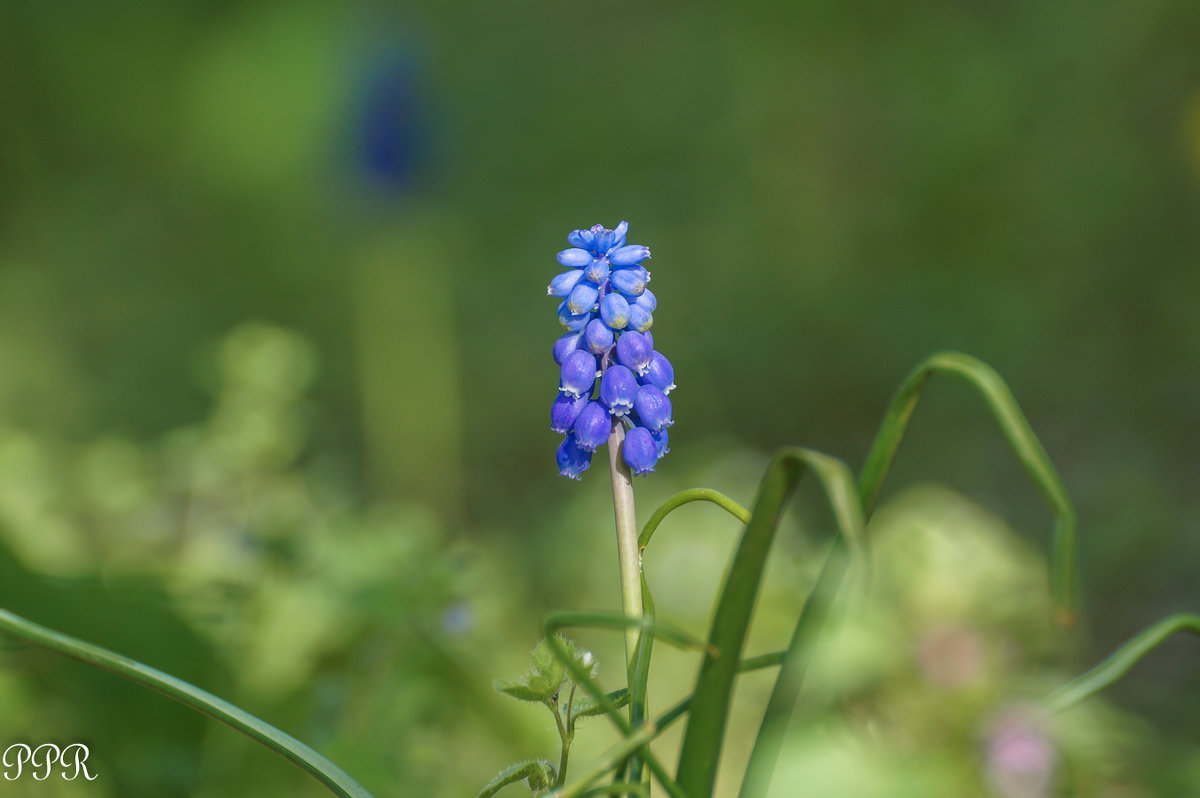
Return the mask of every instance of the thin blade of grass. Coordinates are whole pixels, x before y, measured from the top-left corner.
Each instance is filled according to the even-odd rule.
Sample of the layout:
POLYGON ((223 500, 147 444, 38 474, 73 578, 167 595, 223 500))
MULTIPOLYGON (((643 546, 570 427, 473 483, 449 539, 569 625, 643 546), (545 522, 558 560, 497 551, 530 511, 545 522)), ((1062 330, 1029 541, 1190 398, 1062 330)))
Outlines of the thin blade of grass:
POLYGON ((335 794, 345 798, 371 798, 370 793, 336 765, 307 745, 256 717, 212 694, 173 676, 118 654, 39 625, 0 608, 0 632, 7 633, 89 665, 109 672, 156 691, 178 702, 227 725, 287 759, 317 779, 335 794))
POLYGON ((1200 636, 1200 615, 1183 613, 1169 616, 1130 639, 1103 662, 1057 690, 1048 698, 1050 711, 1059 712, 1077 704, 1124 677, 1135 664, 1177 632, 1184 631, 1200 636))
MULTIPOLYGON (((750 513, 738 503, 718 491, 700 488, 685 490, 671 497, 654 512, 639 535, 639 551, 643 554, 657 528, 670 513, 682 506, 691 502, 704 501, 717 505, 745 524, 750 520, 750 513)), ((653 643, 652 636, 642 636, 632 664, 630 676, 631 702, 630 718, 634 728, 645 720, 648 675, 653 643)), ((642 571, 641 580, 644 615, 653 618, 655 609, 652 593, 642 571)), ((629 781, 636 783, 641 781, 642 763, 635 755, 629 763, 629 781)))
MULTIPOLYGON (((1066 489, 1007 385, 994 369, 977 359, 959 352, 938 352, 923 361, 905 379, 891 401, 860 476, 857 491, 864 516, 870 517, 884 480, 906 432, 917 403, 930 378, 937 373, 949 373, 965 380, 980 393, 1027 473, 1049 504, 1056 520, 1052 549, 1052 586, 1062 625, 1073 626, 1076 618, 1076 516, 1066 489)), ((836 538, 818 580, 802 611, 771 700, 773 705, 790 711, 811 658, 813 645, 827 616, 847 566, 843 538, 836 538)), ((782 727, 764 736, 769 722, 786 726, 786 718, 769 706, 742 787, 740 798, 750 798, 765 793, 776 756, 782 727)))
MULTIPOLYGON (((817 581, 803 607, 767 705, 741 787, 741 796, 764 795, 777 760, 781 743, 810 663, 816 640, 830 611, 846 570, 851 560, 847 544, 860 540, 865 551, 864 522, 858 498, 856 481, 842 461, 809 452, 806 461, 823 486, 832 508, 838 531, 817 581)), ((858 565, 864 571, 869 567, 863 560, 858 565)))
POLYGON ((821 477, 839 526, 847 536, 856 560, 866 563, 860 506, 856 494, 837 480, 826 481, 824 476, 836 470, 835 459, 807 449, 785 449, 774 458, 761 482, 750 520, 740 542, 715 609, 709 641, 713 650, 706 654, 697 679, 681 750, 677 777, 684 792, 692 798, 704 798, 712 793, 726 726, 734 679, 741 663, 741 655, 768 554, 783 510, 805 470, 811 467, 821 477))
POLYGON ((974 357, 955 351, 943 351, 931 355, 908 374, 890 402, 859 479, 859 493, 865 515, 870 516, 883 482, 901 444, 916 406, 929 379, 938 372, 956 376, 964 380, 979 392, 1025 471, 1049 505, 1055 517, 1051 557, 1052 567, 1052 588, 1061 623, 1065 626, 1074 626, 1077 613, 1077 539, 1075 510, 1060 477, 1005 382, 993 368, 974 357))
POLYGON ((748 523, 751 517, 750 512, 732 499, 717 491, 711 489, 697 488, 682 491, 669 499, 658 508, 647 522, 639 536, 639 546, 643 550, 647 547, 653 535, 666 516, 683 505, 698 501, 705 501, 715 504, 728 512, 743 523, 748 523))

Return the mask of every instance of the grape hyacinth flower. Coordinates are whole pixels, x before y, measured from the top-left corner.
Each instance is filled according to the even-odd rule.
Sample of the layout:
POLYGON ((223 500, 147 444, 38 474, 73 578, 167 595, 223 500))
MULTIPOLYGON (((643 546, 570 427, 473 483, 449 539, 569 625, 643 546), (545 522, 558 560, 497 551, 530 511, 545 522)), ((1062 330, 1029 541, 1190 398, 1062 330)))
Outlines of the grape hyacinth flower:
POLYGON ((673 369, 667 358, 653 348, 652 325, 658 299, 647 287, 651 275, 642 264, 651 256, 646 246, 626 244, 627 222, 623 221, 612 231, 599 225, 572 231, 566 238, 571 247, 558 253, 557 262, 566 269, 551 280, 546 293, 559 298, 558 317, 566 332, 553 346, 553 355, 560 368, 559 393, 551 408, 552 430, 566 435, 558 449, 557 459, 562 475, 577 479, 589 467, 593 452, 607 441, 616 422, 627 428, 620 456, 635 476, 652 472, 658 460, 667 452, 667 429, 673 422, 669 392, 675 387, 673 369))

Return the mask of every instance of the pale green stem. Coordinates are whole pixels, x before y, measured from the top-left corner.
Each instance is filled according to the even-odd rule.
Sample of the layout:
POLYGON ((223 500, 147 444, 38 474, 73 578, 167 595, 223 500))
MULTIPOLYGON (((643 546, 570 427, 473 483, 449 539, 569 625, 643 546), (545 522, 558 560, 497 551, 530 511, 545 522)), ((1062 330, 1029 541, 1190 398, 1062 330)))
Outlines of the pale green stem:
MULTIPOLYGON (((631 471, 624 461, 620 450, 625 437, 624 425, 619 421, 615 421, 608 443, 609 462, 612 482, 622 603, 622 609, 625 615, 639 619, 644 615, 641 588, 641 564, 631 471)), ((632 668, 641 630, 634 625, 626 629, 626 650, 628 667, 632 668)))

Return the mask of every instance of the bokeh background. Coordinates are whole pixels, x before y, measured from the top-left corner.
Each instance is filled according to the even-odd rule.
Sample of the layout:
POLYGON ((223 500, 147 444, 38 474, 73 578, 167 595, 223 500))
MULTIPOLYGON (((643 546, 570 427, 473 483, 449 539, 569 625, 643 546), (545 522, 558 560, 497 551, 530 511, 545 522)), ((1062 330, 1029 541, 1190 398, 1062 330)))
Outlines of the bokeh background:
MULTIPOLYGON (((1187 0, 840 3, 309 3, 12 3, 0 5, 0 606, 154 664, 237 701, 319 747, 380 795, 467 795, 514 758, 555 755, 549 719, 491 694, 490 679, 519 673, 547 610, 617 605, 606 478, 598 467, 577 484, 557 477, 547 417, 557 378, 549 347, 560 332, 545 288, 570 228, 631 221, 630 241, 652 247, 657 343, 677 368, 672 454, 639 486, 643 516, 671 491, 703 483, 748 503, 768 453, 784 444, 811 445, 859 466, 891 390, 924 354, 957 347, 991 362, 1009 381, 1076 500, 1081 520, 1085 624, 1071 652, 1032 658, 1073 673, 1166 612, 1200 609, 1200 5, 1187 0)), ((7 643, 0 652, 0 741, 87 739, 103 776, 89 785, 15 783, 14 795, 317 795, 321 790, 262 750, 162 699, 50 655, 7 643)), ((951 486, 901 495, 900 510, 985 518, 1036 573, 1050 518, 979 403, 962 385, 934 381, 885 495, 926 480, 951 486)), ((1174 639, 1109 696, 1114 747, 1090 749, 1124 795, 1169 794, 1200 777, 1200 642, 1174 639)), ((700 632, 709 612, 695 585, 716 585, 737 525, 689 508, 667 569, 689 575, 660 609, 700 632)), ((781 643, 820 545, 796 534, 784 545, 760 633, 781 643)), ((796 780, 837 769, 820 752, 792 757, 796 780)), ((815 492, 801 494, 796 526, 824 528, 815 492)), ((584 634, 616 679, 620 642, 584 634)), ((907 695, 905 686, 877 673, 863 675, 878 695, 907 695)), ((666 654, 665 670, 688 680, 695 660, 666 654)), ((947 762, 973 762, 967 732, 947 762)))

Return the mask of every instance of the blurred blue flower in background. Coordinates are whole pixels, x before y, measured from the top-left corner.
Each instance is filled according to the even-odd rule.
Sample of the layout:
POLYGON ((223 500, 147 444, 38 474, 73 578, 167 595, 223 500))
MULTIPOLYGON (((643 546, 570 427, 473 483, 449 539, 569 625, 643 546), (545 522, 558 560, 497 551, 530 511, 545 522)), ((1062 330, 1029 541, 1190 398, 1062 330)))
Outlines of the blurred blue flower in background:
POLYGON ((353 51, 350 61, 351 97, 347 135, 350 156, 358 176, 371 189, 394 195, 410 193, 417 185, 431 156, 432 144, 425 86, 426 67, 421 40, 413 33, 421 28, 386 15, 376 13, 366 15, 357 21, 350 45, 353 51))

